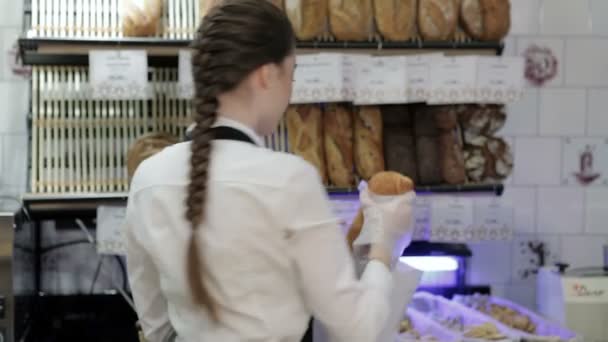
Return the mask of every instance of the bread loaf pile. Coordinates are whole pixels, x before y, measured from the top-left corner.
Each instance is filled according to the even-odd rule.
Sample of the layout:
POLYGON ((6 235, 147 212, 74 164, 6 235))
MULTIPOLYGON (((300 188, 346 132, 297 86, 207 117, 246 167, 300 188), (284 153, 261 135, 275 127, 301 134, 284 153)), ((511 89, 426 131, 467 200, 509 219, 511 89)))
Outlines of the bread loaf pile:
POLYGON ((400 105, 355 107, 344 104, 316 105, 292 105, 286 113, 290 150, 316 166, 325 184, 342 188, 354 187, 360 179, 368 180, 380 171, 394 171, 407 176, 419 185, 435 185, 444 184, 457 185, 472 182, 496 182, 504 179, 511 173, 513 162, 509 146, 504 140, 493 136, 504 123, 505 118, 503 108, 499 106, 481 106, 475 105, 455 106, 400 105))

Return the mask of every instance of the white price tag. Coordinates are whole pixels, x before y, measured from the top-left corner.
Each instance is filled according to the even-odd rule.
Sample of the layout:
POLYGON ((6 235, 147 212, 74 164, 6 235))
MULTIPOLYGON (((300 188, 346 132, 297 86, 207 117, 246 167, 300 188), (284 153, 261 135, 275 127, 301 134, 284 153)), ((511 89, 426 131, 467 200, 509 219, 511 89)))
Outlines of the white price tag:
POLYGON ((180 50, 178 58, 178 94, 179 98, 186 99, 191 99, 194 95, 194 82, 193 78, 192 55, 192 50, 180 50))
POLYGON ((466 198, 453 197, 455 198, 437 198, 432 201, 432 228, 431 239, 437 241, 469 241, 473 240, 473 225, 474 221, 473 200, 466 198))
POLYGON ((431 224, 431 203, 429 197, 424 197, 418 196, 415 201, 413 214, 414 220, 414 229, 413 240, 427 240, 430 238, 431 224))
POLYGON ((306 103, 331 102, 337 102, 342 101, 343 75, 343 63, 341 54, 315 54, 313 55, 300 55, 296 56, 296 65, 291 103, 293 104, 306 103))
POLYGON ((476 204, 475 209, 475 240, 508 240, 512 238, 514 223, 514 211, 513 206, 498 200, 491 200, 489 201, 481 201, 476 204))
POLYGON ((519 57, 479 57, 477 67, 477 103, 490 103, 497 104, 515 102, 523 97, 525 83, 524 74, 525 62, 523 58, 519 57))
POLYGON ((407 74, 407 99, 409 103, 425 102, 429 99, 431 87, 430 75, 430 71, 435 62, 442 58, 443 54, 424 54, 420 55, 406 56, 407 74))
POLYGON ((122 255, 126 254, 125 222, 126 218, 126 206, 100 206, 97 210, 97 238, 97 249, 99 254, 103 254, 122 255))
POLYGON ((149 98, 148 77, 147 54, 145 50, 90 50, 89 55, 90 80, 92 91, 92 99, 99 99, 118 100, 137 99, 145 99, 149 98))
POLYGON ((476 96, 475 92, 476 86, 477 56, 464 56, 462 57, 443 57, 438 59, 431 68, 431 89, 430 96, 428 100, 428 104, 444 104, 467 103, 475 102, 476 96))
POLYGON ((356 98, 356 80, 357 64, 359 59, 367 57, 365 55, 361 55, 343 54, 343 78, 342 97, 344 101, 354 101, 356 98))
POLYGON ((407 102, 407 83, 406 60, 404 56, 374 57, 369 56, 366 58, 361 58, 356 60, 356 96, 353 102, 358 105, 383 104, 398 104, 407 102))

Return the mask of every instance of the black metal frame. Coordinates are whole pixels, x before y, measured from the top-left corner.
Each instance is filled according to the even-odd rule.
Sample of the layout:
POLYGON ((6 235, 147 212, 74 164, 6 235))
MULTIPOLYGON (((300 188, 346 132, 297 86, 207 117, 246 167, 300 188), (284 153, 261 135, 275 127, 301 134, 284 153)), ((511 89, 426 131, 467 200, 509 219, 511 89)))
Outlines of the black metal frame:
MULTIPOLYGON (((64 46, 77 46, 102 49, 131 48, 167 48, 176 50, 175 55, 169 56, 149 55, 149 65, 160 67, 177 67, 177 50, 189 47, 190 40, 172 40, 157 38, 69 38, 19 38, 20 55, 25 65, 63 65, 84 66, 88 65, 88 56, 84 53, 68 53, 64 54, 39 52, 39 47, 64 46)), ((505 45, 500 42, 490 42, 468 41, 461 42, 451 41, 421 41, 387 42, 378 41, 356 42, 341 41, 337 42, 309 41, 301 41, 296 43, 298 49, 341 50, 440 50, 444 51, 467 50, 491 50, 497 55, 501 55, 505 45)))

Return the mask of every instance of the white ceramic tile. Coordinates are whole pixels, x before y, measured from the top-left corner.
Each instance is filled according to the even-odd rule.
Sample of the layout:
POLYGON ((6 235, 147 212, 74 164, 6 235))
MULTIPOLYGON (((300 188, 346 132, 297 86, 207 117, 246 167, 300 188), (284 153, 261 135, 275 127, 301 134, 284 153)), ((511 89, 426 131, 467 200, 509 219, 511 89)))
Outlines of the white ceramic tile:
POLYGON ((507 118, 506 123, 502 130, 498 133, 506 135, 515 136, 522 135, 527 136, 536 135, 538 132, 539 97, 539 92, 537 89, 529 88, 525 92, 523 98, 517 102, 507 105, 507 118))
POLYGON ((597 234, 608 234, 608 189, 604 188, 599 188, 597 189, 588 189, 586 192, 586 217, 585 221, 586 225, 585 232, 597 234))
POLYGON ((560 184, 561 163, 561 141, 557 138, 515 138, 514 185, 556 185, 560 184))
POLYGON ((584 218, 584 190, 580 188, 576 188, 554 187, 555 188, 540 188, 538 191, 538 201, 537 206, 538 210, 537 231, 544 233, 567 233, 574 234, 583 232, 584 218))
MULTIPOLYGON (((564 76, 564 39, 555 38, 522 37, 517 40, 517 54, 525 58, 527 64, 537 65, 537 69, 542 70, 541 74, 543 79, 542 86, 559 86, 563 84, 564 76), (551 66, 555 65, 555 71, 551 66)), ((529 82, 530 85, 537 86, 535 83, 529 82)))
POLYGON ((0 62, 2 62, 2 66, 0 69, 0 79, 5 81, 8 80, 18 80, 23 79, 12 73, 12 68, 16 54, 18 50, 17 45, 17 41, 22 32, 20 28, 2 28, 0 31, 0 40, 1 38, 0 46, 1 50, 0 62))
POLYGON ((22 20, 23 16, 23 1, 9 0, 0 0, 0 8, 2 9, 0 12, 0 27, 21 27, 22 20))
POLYGON ((546 0, 542 2, 541 11, 541 21, 540 30, 541 34, 555 34, 570 35, 568 34, 579 35, 591 33, 591 22, 590 15, 589 0, 546 0))
MULTIPOLYGON (((587 134, 593 136, 608 136, 608 88, 604 89, 592 89, 589 91, 587 123, 587 134)), ((607 0, 605 4, 608 4, 607 0)))
POLYGON ((545 265, 553 265, 561 260, 560 251, 560 239, 558 235, 536 234, 520 234, 513 239, 512 244, 512 261, 511 284, 523 285, 534 284, 536 279, 536 272, 544 261, 545 265), (542 248, 544 260, 541 260, 540 254, 542 248))
POLYGON ((511 0, 511 27, 510 34, 515 35, 525 35, 538 34, 539 28, 540 0, 511 0))
POLYGON ((600 39, 593 39, 587 38, 585 39, 573 38, 567 40, 566 49, 566 85, 571 86, 608 86, 608 39, 604 38, 600 39))
POLYGON ((561 255, 564 263, 569 264, 571 268, 589 267, 600 266, 603 264, 603 246, 608 243, 608 237, 598 236, 565 236, 561 238, 561 255))
POLYGON ((591 12, 592 30, 593 34, 608 35, 608 20, 606 20, 606 15, 608 12, 608 1, 604 0, 590 0, 591 4, 591 12))
POLYGON ((562 171, 562 185, 591 186, 598 186, 603 185, 608 186, 608 138, 563 138, 562 171))
POLYGON ((540 91, 540 125, 539 130, 541 135, 557 136, 572 135, 579 136, 585 134, 586 99, 586 92, 582 89, 544 89, 540 91))
POLYGON ((536 230, 536 189, 532 187, 514 187, 510 186, 506 188, 501 200, 513 206, 514 212, 514 231, 517 233, 534 233, 536 230))
POLYGON ((4 163, 0 177, 2 183, 25 191, 28 176, 27 163, 28 152, 27 135, 25 134, 8 134, 3 136, 3 153, 4 163))
POLYGON ((503 56, 517 56, 517 54, 516 39, 513 37, 508 37, 503 40, 504 45, 503 56))
POLYGON ((512 285, 507 288, 507 294, 506 299, 510 300, 527 308, 531 310, 536 310, 536 286, 533 282, 532 284, 520 285, 512 285))
POLYGON ((0 133, 24 133, 28 131, 26 127, 29 98, 29 85, 26 80, 17 82, 13 81, 11 82, 0 82, 0 119, 0 133))
POLYGON ((506 283, 510 280, 511 260, 511 244, 508 242, 481 242, 483 243, 468 244, 472 252, 473 256, 469 259, 468 268, 468 284, 476 285, 498 283, 506 283))

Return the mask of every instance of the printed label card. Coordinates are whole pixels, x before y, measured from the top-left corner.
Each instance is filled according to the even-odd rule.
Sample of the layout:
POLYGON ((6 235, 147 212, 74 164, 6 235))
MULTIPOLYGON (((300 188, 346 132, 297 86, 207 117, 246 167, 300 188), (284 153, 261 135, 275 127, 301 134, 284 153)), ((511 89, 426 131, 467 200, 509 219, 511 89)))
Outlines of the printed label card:
POLYGON ((517 101, 523 97, 525 82, 524 76, 525 70, 525 62, 523 58, 519 57, 478 57, 477 68, 477 87, 476 91, 477 97, 476 102, 481 103, 503 104, 517 101))
POLYGON ((296 55, 296 67, 294 77, 294 83, 291 101, 291 104, 329 102, 339 102, 343 100, 342 96, 343 90, 343 59, 341 54, 332 54, 327 53, 321 54, 296 55))
POLYGON ((512 204, 507 203, 498 199, 478 199, 475 204, 475 224, 474 241, 480 241, 511 240, 513 235, 514 225, 514 210, 512 204))
POLYGON ((151 89, 148 85, 148 76, 147 53, 145 50, 91 50, 89 53, 89 62, 90 84, 92 92, 92 98, 98 100, 116 100, 147 99, 151 97, 151 89))
POLYGON ((431 241, 440 241, 459 242, 474 241, 473 217, 474 213, 473 208, 473 200, 469 198, 459 197, 439 197, 433 199, 431 210, 431 241))
POLYGON ((430 77, 431 67, 444 56, 440 53, 434 54, 425 54, 409 56, 406 57, 407 81, 407 100, 411 103, 416 103, 425 102, 431 97, 431 81, 430 77))
POLYGON ((122 255, 126 255, 126 243, 125 230, 126 210, 126 206, 100 206, 97 210, 97 224, 96 235, 98 253, 103 254, 122 255))
POLYGON ((407 84, 406 61, 405 56, 398 56, 376 57, 368 56, 364 58, 357 59, 356 68, 356 96, 354 103, 358 105, 387 104, 407 103, 407 84))
POLYGON ((476 88, 477 56, 464 56, 462 57, 443 57, 438 59, 431 68, 431 86, 430 97, 427 102, 430 104, 446 104, 469 103, 474 102, 476 98, 475 92, 476 88))

